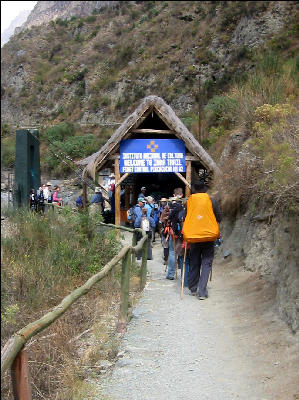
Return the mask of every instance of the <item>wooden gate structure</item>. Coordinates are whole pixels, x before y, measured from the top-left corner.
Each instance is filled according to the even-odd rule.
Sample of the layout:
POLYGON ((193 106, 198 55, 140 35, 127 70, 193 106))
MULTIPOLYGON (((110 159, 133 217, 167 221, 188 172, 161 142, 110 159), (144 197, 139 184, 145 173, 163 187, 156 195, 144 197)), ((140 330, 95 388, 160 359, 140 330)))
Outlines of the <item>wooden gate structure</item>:
MULTIPOLYGON (((170 106, 166 104, 162 98, 152 95, 143 99, 141 103, 135 111, 126 118, 103 147, 99 151, 84 159, 76 163, 85 167, 83 173, 83 178, 90 177, 97 183, 99 172, 109 167, 115 175, 115 224, 120 226, 121 220, 121 212, 120 201, 121 185, 123 185, 125 190, 125 207, 124 211, 130 207, 129 198, 133 193, 133 205, 136 201, 140 187, 136 187, 136 179, 132 181, 132 175, 140 175, 142 174, 126 173, 121 174, 120 169, 120 142, 127 139, 146 139, 150 140, 161 139, 180 139, 184 141, 186 151, 185 162, 185 173, 175 172, 168 175, 166 186, 171 183, 183 186, 185 193, 185 197, 189 197, 190 193, 192 180, 199 175, 200 170, 205 172, 211 179, 219 172, 219 168, 213 160, 178 117, 170 106)), ((152 173, 153 180, 158 181, 161 174, 152 173)))

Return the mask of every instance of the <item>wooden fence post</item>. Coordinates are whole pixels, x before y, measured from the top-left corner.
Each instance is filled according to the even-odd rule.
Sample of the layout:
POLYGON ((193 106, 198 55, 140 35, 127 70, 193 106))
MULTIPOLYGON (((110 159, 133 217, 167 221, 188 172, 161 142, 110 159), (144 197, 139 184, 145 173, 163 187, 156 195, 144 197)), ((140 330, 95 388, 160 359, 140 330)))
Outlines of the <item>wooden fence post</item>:
POLYGON ((140 275, 140 290, 143 290, 144 287, 146 282, 147 266, 148 247, 148 242, 149 238, 147 237, 148 238, 144 241, 142 249, 142 259, 140 275))
POLYGON ((86 211, 87 205, 87 185, 85 181, 84 180, 82 184, 82 188, 83 196, 82 194, 83 209, 85 209, 86 211))
POLYGON ((13 363, 11 368, 11 372, 13 391, 13 395, 15 400, 32 400, 31 393, 30 382, 28 364, 28 358, 27 353, 25 349, 22 349, 17 355, 13 363))
POLYGON ((124 332, 126 328, 128 312, 129 302, 129 289, 130 273, 131 253, 131 249, 129 249, 124 257, 122 261, 121 289, 120 310, 120 314, 118 324, 118 332, 124 332))
MULTIPOLYGON (((132 237, 132 247, 135 247, 137 244, 137 231, 134 231, 132 237)), ((132 252, 132 267, 134 268, 136 265, 136 254, 133 250, 132 252)))

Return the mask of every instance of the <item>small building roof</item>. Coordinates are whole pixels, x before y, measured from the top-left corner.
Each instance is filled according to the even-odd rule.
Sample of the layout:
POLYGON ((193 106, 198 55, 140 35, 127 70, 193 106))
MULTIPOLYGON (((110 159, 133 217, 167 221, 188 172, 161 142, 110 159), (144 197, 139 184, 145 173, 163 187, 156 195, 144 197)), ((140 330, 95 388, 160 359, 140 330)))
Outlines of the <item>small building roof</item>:
POLYGON ((165 103, 163 99, 157 96, 151 95, 152 96, 145 97, 133 113, 129 115, 100 150, 86 158, 76 162, 76 164, 85 166, 83 174, 87 174, 95 179, 96 171, 102 169, 109 155, 111 155, 117 151, 121 140, 128 139, 132 134, 132 130, 137 129, 138 127, 151 112, 155 112, 157 115, 174 135, 185 142, 186 149, 201 162, 201 163, 209 172, 216 173, 220 171, 217 165, 182 122, 177 116, 171 107, 165 103))

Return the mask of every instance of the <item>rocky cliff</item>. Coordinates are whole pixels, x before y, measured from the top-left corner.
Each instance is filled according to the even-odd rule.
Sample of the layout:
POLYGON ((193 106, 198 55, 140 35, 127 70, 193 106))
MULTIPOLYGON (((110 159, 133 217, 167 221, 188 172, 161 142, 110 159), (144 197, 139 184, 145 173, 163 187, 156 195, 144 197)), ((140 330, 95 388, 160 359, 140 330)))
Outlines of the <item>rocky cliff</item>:
POLYGON ((23 10, 11 23, 7 29, 1 34, 1 47, 6 43, 9 41, 10 37, 14 34, 15 30, 17 27, 21 27, 25 22, 30 13, 30 10, 23 10))
POLYGON ((234 80, 250 72, 255 65, 254 52, 288 27, 296 8, 295 2, 161 2, 105 2, 38 2, 22 29, 31 27, 11 39, 2 51, 2 108, 1 121, 14 126, 56 122, 67 120, 83 124, 103 124, 118 121, 146 95, 155 94, 165 99, 179 115, 197 112, 199 78, 202 86, 201 101, 206 102, 214 94, 222 90, 234 80), (87 16, 79 19, 74 15, 87 16))
POLYGON ((30 14, 27 20, 22 26, 19 31, 22 31, 31 27, 40 25, 48 23, 52 20, 56 20, 58 18, 65 19, 69 19, 74 16, 78 17, 82 17, 86 16, 91 15, 94 11, 102 9, 106 7, 114 7, 119 1, 39 1, 34 8, 34 9, 30 14))

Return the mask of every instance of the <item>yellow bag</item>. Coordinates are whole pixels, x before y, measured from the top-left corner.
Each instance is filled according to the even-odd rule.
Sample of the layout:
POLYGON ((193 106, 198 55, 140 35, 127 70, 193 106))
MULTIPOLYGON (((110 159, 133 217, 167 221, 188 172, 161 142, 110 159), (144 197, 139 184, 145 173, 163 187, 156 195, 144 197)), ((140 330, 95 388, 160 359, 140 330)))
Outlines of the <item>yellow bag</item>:
POLYGON ((198 193, 190 196, 187 202, 187 214, 184 223, 182 231, 183 233, 184 241, 191 243, 199 242, 203 242, 214 241, 218 238, 220 233, 218 224, 215 216, 213 210, 212 201, 207 193, 198 193))

